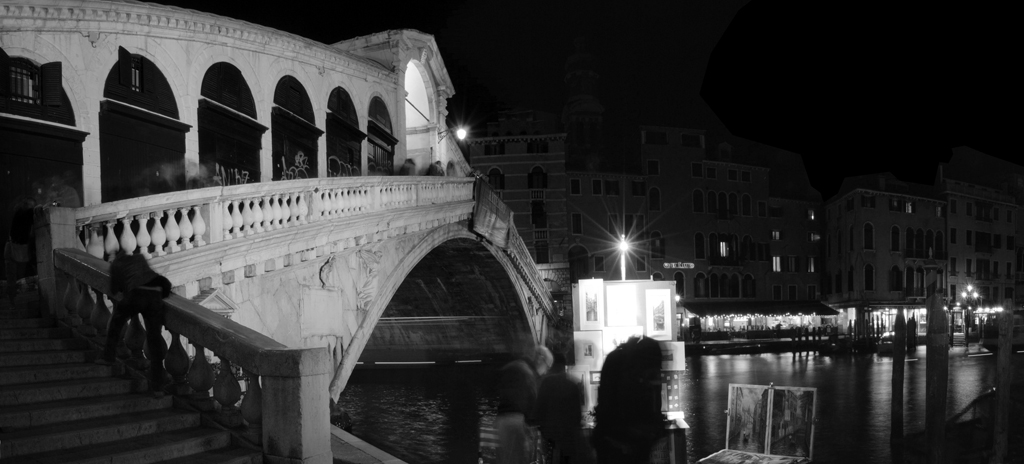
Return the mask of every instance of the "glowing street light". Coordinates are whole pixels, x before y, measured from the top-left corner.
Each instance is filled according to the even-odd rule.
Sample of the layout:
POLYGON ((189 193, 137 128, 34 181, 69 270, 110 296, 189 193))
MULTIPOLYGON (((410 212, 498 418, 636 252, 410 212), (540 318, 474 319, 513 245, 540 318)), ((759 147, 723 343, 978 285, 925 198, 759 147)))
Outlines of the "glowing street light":
POLYGON ((629 244, 626 240, 625 235, 620 235, 620 239, 618 247, 621 252, 620 268, 621 274, 621 280, 625 281, 626 271, 626 256, 629 249, 629 244))

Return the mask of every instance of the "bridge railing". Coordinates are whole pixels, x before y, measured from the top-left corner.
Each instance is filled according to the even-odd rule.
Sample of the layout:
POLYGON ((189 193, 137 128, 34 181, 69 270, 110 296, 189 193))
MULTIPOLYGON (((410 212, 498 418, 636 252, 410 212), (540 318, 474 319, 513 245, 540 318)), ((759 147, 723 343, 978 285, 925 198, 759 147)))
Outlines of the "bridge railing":
POLYGON ((472 179, 437 177, 414 178, 404 177, 344 177, 255 183, 224 187, 214 187, 140 197, 75 209, 75 228, 82 249, 94 256, 110 258, 120 250, 130 253, 137 252, 148 258, 163 256, 205 246, 213 243, 251 238, 277 230, 328 220, 352 217, 382 211, 472 200, 472 179))
MULTIPOLYGON (((325 348, 293 349, 179 296, 173 294, 164 300, 166 311, 165 323, 171 338, 170 348, 145 346, 145 350, 168 349, 165 361, 166 370, 174 380, 173 391, 208 413, 217 410, 213 417, 227 427, 239 430, 260 445, 267 462, 332 462, 329 433, 328 384, 333 370, 329 354, 325 348), (240 403, 241 390, 231 366, 239 366, 247 382, 247 391, 240 403), (220 365, 216 377, 205 353, 209 349, 219 360, 220 365), (195 355, 190 363, 181 340, 182 336, 195 347, 195 355), (216 407, 210 398, 210 391, 220 407, 216 407)), ((111 313, 109 305, 122 295, 111 295, 109 270, 110 264, 81 250, 58 249, 53 252, 54 269, 64 275, 63 306, 67 313, 66 321, 84 335, 104 334, 111 313)), ((146 330, 135 316, 131 321, 124 340, 132 355, 125 363, 138 368, 146 368, 142 356, 146 330)))

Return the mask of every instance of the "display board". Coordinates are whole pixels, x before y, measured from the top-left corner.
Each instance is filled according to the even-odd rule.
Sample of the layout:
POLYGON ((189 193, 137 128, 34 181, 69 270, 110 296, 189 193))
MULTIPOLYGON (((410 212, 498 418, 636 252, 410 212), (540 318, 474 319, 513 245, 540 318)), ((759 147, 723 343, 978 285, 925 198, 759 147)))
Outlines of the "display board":
POLYGON ((726 441, 725 449, 770 455, 813 458, 813 440, 816 405, 816 389, 800 387, 781 387, 757 385, 729 384, 726 441))

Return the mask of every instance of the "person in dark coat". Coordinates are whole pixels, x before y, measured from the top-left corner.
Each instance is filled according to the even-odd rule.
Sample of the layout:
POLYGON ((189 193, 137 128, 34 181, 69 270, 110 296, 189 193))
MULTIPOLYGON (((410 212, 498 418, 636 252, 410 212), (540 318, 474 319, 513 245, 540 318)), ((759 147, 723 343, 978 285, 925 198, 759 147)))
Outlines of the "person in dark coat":
POLYGON ((595 414, 596 423, 591 439, 597 454, 599 464, 648 464, 652 448, 664 432, 664 417, 661 411, 661 397, 660 374, 662 355, 657 341, 647 337, 633 337, 610 353, 603 364, 595 414))
POLYGON ((5 274, 7 295, 13 309, 15 305, 15 298, 18 291, 17 282, 20 278, 25 277, 33 255, 34 239, 32 230, 34 217, 34 202, 30 199, 22 198, 15 205, 11 221, 8 239, 4 248, 5 274))
POLYGON ((518 464, 531 462, 538 452, 536 446, 537 438, 532 427, 536 422, 536 406, 538 391, 539 378, 546 373, 551 364, 552 356, 550 350, 539 345, 529 356, 511 361, 498 371, 498 395, 499 399, 497 415, 494 424, 498 437, 498 447, 497 452, 498 464, 518 464))
POLYGON ((549 464, 566 464, 579 461, 573 459, 577 456, 578 440, 581 430, 582 411, 584 404, 581 385, 565 372, 565 356, 561 353, 555 353, 551 372, 542 379, 538 393, 535 416, 542 435, 551 452, 549 464))
POLYGON ((146 329, 150 360, 150 389, 158 395, 162 393, 165 373, 163 363, 167 350, 162 333, 165 315, 163 299, 170 295, 171 285, 168 280, 151 269, 142 255, 130 255, 120 252, 112 263, 110 269, 112 295, 122 294, 121 300, 115 303, 112 315, 108 324, 106 345, 102 357, 95 361, 99 364, 111 365, 115 360, 116 349, 124 328, 128 321, 135 315, 141 315, 146 329))

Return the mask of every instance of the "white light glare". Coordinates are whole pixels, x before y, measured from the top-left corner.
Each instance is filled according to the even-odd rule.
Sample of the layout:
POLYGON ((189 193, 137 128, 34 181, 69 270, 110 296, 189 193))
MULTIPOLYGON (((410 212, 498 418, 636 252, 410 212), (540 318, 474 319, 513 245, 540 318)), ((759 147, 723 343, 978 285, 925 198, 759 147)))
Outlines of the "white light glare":
POLYGON ((464 140, 466 136, 467 132, 464 128, 460 128, 456 130, 456 135, 459 140, 464 140))

